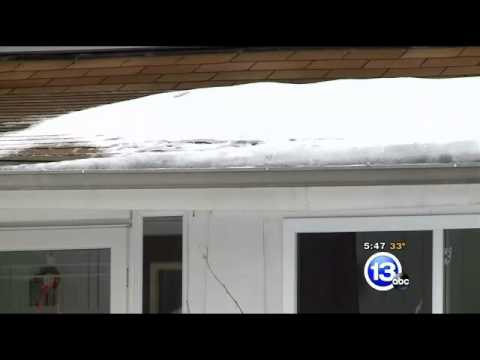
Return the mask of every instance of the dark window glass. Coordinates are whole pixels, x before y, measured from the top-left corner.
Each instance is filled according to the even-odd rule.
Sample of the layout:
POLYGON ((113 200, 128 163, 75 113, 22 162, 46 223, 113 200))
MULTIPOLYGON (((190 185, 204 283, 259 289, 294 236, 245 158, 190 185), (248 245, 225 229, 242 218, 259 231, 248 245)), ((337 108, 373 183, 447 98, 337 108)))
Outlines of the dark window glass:
POLYGON ((180 313, 182 306, 182 219, 177 217, 166 217, 162 218, 150 218, 145 220, 144 225, 143 254, 143 313, 180 313))
MULTIPOLYGON (((302 313, 431 313, 432 231, 393 231, 389 232, 312 233, 298 233, 297 252, 297 312, 302 313), (398 285, 387 291, 381 291, 372 287, 366 280, 364 272, 366 262, 375 254, 386 251, 397 258, 402 267, 401 282, 408 278, 408 286, 398 285)), ((371 276, 391 276, 386 272, 388 268, 381 261, 378 265, 369 261, 371 276)))
POLYGON ((445 274, 444 278, 445 284, 444 288, 445 294, 445 312, 450 313, 480 313, 480 283, 478 280, 480 273, 479 263, 480 243, 480 229, 459 229, 457 230, 447 230, 444 232, 445 246, 445 274))

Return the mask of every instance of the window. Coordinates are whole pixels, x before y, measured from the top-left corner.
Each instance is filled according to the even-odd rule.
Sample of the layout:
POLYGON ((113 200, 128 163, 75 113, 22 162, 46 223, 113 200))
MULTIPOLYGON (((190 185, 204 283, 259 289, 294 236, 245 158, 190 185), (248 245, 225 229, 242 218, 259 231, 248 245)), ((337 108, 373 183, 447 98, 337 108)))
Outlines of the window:
POLYGON ((143 249, 143 313, 180 313, 182 310, 182 217, 155 217, 155 218, 144 218, 143 249))

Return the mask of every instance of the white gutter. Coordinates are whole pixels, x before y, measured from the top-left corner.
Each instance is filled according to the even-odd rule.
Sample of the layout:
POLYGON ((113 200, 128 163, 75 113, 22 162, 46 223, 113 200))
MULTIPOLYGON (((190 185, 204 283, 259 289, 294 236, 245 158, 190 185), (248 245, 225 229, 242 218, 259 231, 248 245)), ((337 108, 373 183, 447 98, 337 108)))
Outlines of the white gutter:
POLYGON ((104 189, 194 188, 234 188, 257 187, 299 187, 322 186, 359 186, 392 185, 449 184, 480 183, 480 166, 471 164, 458 166, 446 165, 432 165, 388 167, 350 167, 313 169, 309 168, 291 169, 216 169, 121 170, 55 171, 32 172, 12 171, 0 172, 0 190, 47 190, 104 189))

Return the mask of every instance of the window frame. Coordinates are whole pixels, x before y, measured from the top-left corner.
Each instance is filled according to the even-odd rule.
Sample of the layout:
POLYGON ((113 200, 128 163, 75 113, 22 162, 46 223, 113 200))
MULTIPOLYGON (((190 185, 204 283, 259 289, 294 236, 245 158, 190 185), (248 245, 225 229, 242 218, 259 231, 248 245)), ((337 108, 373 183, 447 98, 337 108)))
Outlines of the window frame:
POLYGON ((282 307, 284 313, 297 313, 297 234, 307 232, 311 233, 346 232, 389 231, 432 231, 432 313, 444 313, 444 231, 456 229, 480 229, 480 214, 469 214, 465 215, 421 215, 385 216, 334 217, 296 218, 283 218, 283 288, 282 307))

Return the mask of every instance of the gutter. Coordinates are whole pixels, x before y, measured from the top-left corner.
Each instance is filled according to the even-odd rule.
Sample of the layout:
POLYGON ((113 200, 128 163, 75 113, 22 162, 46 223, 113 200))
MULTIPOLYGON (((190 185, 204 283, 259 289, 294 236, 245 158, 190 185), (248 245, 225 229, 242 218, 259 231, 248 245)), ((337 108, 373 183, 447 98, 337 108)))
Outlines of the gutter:
POLYGON ((106 189, 168 189, 191 188, 235 188, 345 186, 411 185, 452 184, 461 184, 480 183, 480 165, 468 165, 456 166, 448 165, 414 166, 383 167, 379 166, 373 167, 363 166, 357 167, 277 169, 208 169, 128 170, 124 171, 114 170, 53 171, 32 172, 28 171, 8 171, 0 172, 0 191, 33 190, 83 190, 106 189))

